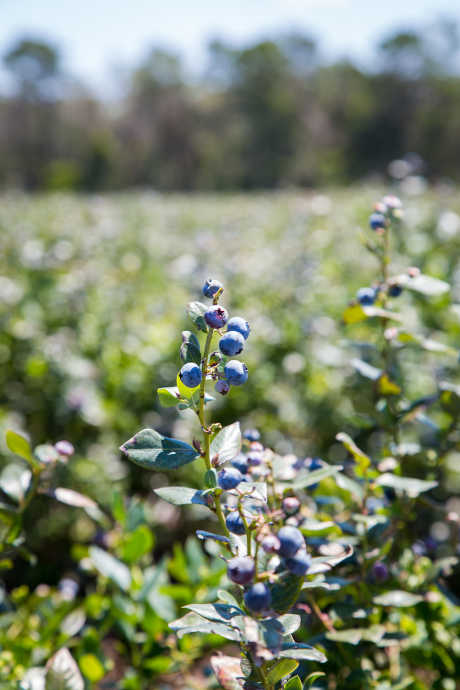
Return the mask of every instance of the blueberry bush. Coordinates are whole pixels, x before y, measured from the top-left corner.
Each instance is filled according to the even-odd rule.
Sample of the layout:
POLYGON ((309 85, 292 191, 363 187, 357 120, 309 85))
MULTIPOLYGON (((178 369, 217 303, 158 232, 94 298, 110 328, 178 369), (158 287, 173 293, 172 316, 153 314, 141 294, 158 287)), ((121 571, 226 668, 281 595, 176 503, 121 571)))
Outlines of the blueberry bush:
MULTIPOLYGON (((455 241, 423 257, 432 224, 412 233, 414 206, 405 213, 398 198, 389 194, 376 204, 362 237, 364 249, 359 258, 343 244, 343 274, 355 298, 345 305, 344 286, 324 283, 324 301, 319 305, 303 299, 302 279, 293 272, 285 291, 273 263, 255 277, 277 293, 268 323, 253 304, 269 304, 249 273, 250 298, 233 300, 241 317, 230 315, 222 301, 235 290, 244 292, 244 281, 207 279, 200 298, 186 307, 193 330, 183 330, 181 342, 165 326, 168 320, 185 327, 156 303, 157 324, 148 332, 170 335, 175 349, 158 381, 157 398, 164 412, 140 416, 150 423, 121 446, 123 462, 101 454, 113 476, 100 463, 96 472, 78 451, 79 431, 89 432, 86 423, 72 421, 74 450, 68 440, 33 448, 23 433, 7 431, 8 462, 0 477, 1 562, 5 573, 0 613, 0 686, 37 690, 53 688, 201 688, 295 690, 306 688, 399 688, 455 690, 460 672, 458 562, 459 542, 458 457, 460 401, 455 293, 455 241), (32 574, 45 566, 34 557, 43 546, 34 529, 37 516, 46 522, 53 540, 65 524, 73 524, 71 550, 52 557, 46 584, 37 584, 32 574), (300 370, 299 340, 308 336, 304 350, 322 365, 300 370), (311 306, 317 326, 298 331, 295 326, 311 306), (447 277, 454 279, 454 304, 450 304, 447 277), (277 320, 283 323, 283 340, 274 337, 277 320), (51 574, 62 559, 56 581, 51 574)), ((133 397, 127 412, 109 404, 109 383, 121 361, 109 339, 101 358, 106 376, 106 413, 114 421, 106 439, 123 434, 143 405, 133 397)), ((58 349, 31 353, 27 337, 15 363, 26 362, 31 379, 44 380, 58 349)), ((0 357, 26 326, 20 319, 7 327, 0 357)), ((165 305, 183 295, 170 278, 163 283, 165 305)), ((289 256, 293 262, 303 242, 291 228, 289 256)), ((146 322, 125 317, 124 325, 141 337, 146 322)), ((131 361, 125 384, 139 392, 131 361)), ((79 411, 91 417, 86 387, 79 411)), ((108 314, 107 329, 112 336, 119 326, 108 314)), ((50 437, 40 421, 31 434, 50 437)), ((319 229, 311 235, 320 248, 325 240, 319 229)), ((11 390, 21 408, 24 391, 11 390)), ((59 427, 63 406, 51 414, 59 427)), ((214 241, 206 234, 205 252, 214 241)))

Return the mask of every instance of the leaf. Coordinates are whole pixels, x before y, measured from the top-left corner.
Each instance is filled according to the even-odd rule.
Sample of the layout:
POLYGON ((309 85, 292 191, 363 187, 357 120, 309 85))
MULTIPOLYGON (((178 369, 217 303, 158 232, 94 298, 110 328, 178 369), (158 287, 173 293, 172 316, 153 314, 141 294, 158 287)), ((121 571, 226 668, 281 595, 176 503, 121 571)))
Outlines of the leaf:
POLYGON ((97 504, 91 498, 71 489, 59 487, 51 491, 51 495, 58 501, 75 507, 88 508, 97 508, 97 504))
POLYGON ((303 690, 303 686, 300 677, 297 675, 288 680, 284 687, 284 690, 303 690))
POLYGON ((154 542, 152 533, 147 525, 139 525, 135 530, 126 534, 123 540, 122 547, 122 557, 129 563, 134 563, 152 550, 154 542))
POLYGON ((191 446, 184 442, 166 437, 152 429, 144 429, 139 432, 120 447, 120 450, 133 462, 147 469, 155 470, 159 469, 164 470, 175 469, 191 462, 197 458, 197 451, 191 446))
POLYGON ((421 493, 425 492, 437 487, 438 483, 435 481, 431 481, 421 480, 417 478, 402 477, 391 473, 385 473, 376 478, 376 484, 382 486, 389 487, 407 494, 410 497, 415 498, 421 493))
POLYGON ((326 656, 318 650, 306 644, 295 643, 283 646, 282 650, 278 653, 280 657, 302 660, 316 661, 320 663, 325 663, 327 660, 326 656))
POLYGON ((378 625, 367 628, 358 628, 346 630, 330 631, 326 633, 326 638, 329 640, 342 643, 347 643, 356 646, 362 641, 367 641, 375 644, 381 640, 386 632, 384 626, 376 626, 378 625))
POLYGON ((294 604, 296 602, 302 586, 303 578, 290 574, 289 574, 279 580, 271 586, 272 608, 278 613, 286 613, 294 604))
POLYGON ((127 566, 110 554, 96 546, 91 546, 89 550, 89 556, 94 566, 99 573, 111 580, 121 588, 126 591, 129 590, 131 583, 131 575, 127 566))
POLYGON ((399 314, 377 307, 371 306, 363 306, 358 303, 348 306, 343 315, 343 319, 346 324, 351 324, 360 322, 372 317, 376 317, 385 319, 389 319, 397 321, 403 321, 399 314))
POLYGON ((204 634, 216 634, 233 641, 241 641, 241 634, 237 629, 227 624, 207 620, 192 612, 169 624, 169 627, 174 630, 179 638, 186 634, 197 632, 204 634))
POLYGON ((230 539, 228 537, 203 530, 197 530, 196 533, 197 537, 202 540, 211 539, 223 543, 230 543, 230 539))
POLYGON ((390 395, 398 395, 402 392, 400 386, 391 380, 386 373, 383 373, 378 382, 378 389, 379 393, 385 396, 390 395))
POLYGON ((207 307, 203 304, 197 301, 193 301, 187 305, 187 313, 197 328, 205 333, 208 330, 206 322, 204 318, 204 314, 207 310, 207 307))
POLYGON ((105 674, 105 670, 99 659, 94 654, 88 653, 83 655, 79 658, 79 662, 82 673, 86 676, 90 682, 96 683, 103 678, 105 674))
POLYGON ((177 506, 184 505, 195 504, 208 505, 206 498, 207 492, 197 490, 187 487, 172 487, 168 486, 157 489, 154 490, 154 493, 163 500, 177 506))
POLYGON ((297 476, 295 481, 289 487, 296 490, 304 489, 315 484, 328 477, 338 473, 344 468, 340 465, 326 465, 320 469, 304 473, 300 472, 297 476))
POLYGON ((217 591, 217 595, 219 599, 227 604, 238 607, 238 602, 234 596, 229 592, 225 590, 220 589, 217 591))
POLYGON ((283 635, 293 634, 299 628, 301 623, 301 617, 297 614, 285 614, 278 617, 277 621, 281 626, 283 635))
POLYGON ((303 521, 300 526, 302 533, 306 536, 324 536, 332 534, 340 535, 342 533, 340 527, 335 523, 331 521, 317 521, 312 519, 308 519, 303 521))
POLYGON ((240 677, 242 676, 242 672, 240 660, 237 658, 224 655, 220 655, 211 657, 210 663, 219 683, 224 690, 241 690, 243 686, 240 677))
POLYGON ((245 615, 244 611, 237 606, 229 605, 227 604, 216 603, 212 604, 191 604, 184 607, 208 620, 225 623, 238 616, 243 616, 245 615))
POLYGON ((392 606, 400 608, 414 606, 424 600, 423 597, 418 595, 400 590, 393 590, 377 596, 373 598, 373 603, 382 606, 392 606))
POLYGON ((363 486, 357 481, 350 478, 346 475, 341 473, 336 477, 337 484, 340 488, 351 493, 354 498, 359 501, 362 501, 365 495, 365 491, 363 486))
POLYGON ((221 429, 211 442, 210 450, 211 458, 218 456, 218 463, 219 465, 231 460, 240 452, 242 439, 241 438, 240 422, 236 422, 221 429))
POLYGON ((46 673, 45 690, 84 690, 84 683, 83 678, 76 663, 67 648, 61 648, 51 657, 46 665, 46 673))
POLYGON ((350 362, 354 369, 364 377, 374 381, 377 381, 384 371, 375 367, 360 359, 352 359, 350 362))
POLYGON ((296 660, 286 658, 281 660, 273 666, 267 674, 267 678, 273 685, 280 681, 284 678, 289 675, 296 670, 299 664, 296 660))
POLYGON ((420 274, 412 277, 407 274, 403 274, 398 276, 394 279, 398 284, 409 289, 422 294, 433 297, 442 295, 450 291, 450 286, 448 283, 424 274, 420 274))
POLYGON ((336 435, 336 439, 343 444, 348 451, 354 458, 360 467, 363 472, 371 463, 370 458, 358 447, 350 436, 343 432, 341 432, 336 435))
POLYGON ((0 475, 0 487, 2 491, 15 501, 20 502, 24 499, 30 484, 32 476, 31 471, 23 465, 12 463, 4 468, 0 475))
POLYGON ((30 464, 36 464, 33 459, 31 446, 27 438, 21 434, 12 430, 6 430, 6 443, 9 450, 25 460, 30 464))
MULTIPOLYGON (((322 677, 324 677, 327 675, 323 672, 314 672, 310 674, 306 677, 304 688, 306 688, 310 687, 315 680, 317 680, 322 677)), ((291 690, 291 689, 286 686, 285 690, 291 690)), ((293 687, 292 690, 295 690, 293 687)))
POLYGON ((201 364, 201 351, 199 342, 195 334, 190 331, 182 331, 182 343, 180 347, 180 354, 181 360, 185 363, 193 362, 197 364, 201 364))
POLYGON ((163 407, 172 407, 177 405, 181 400, 181 396, 178 387, 163 387, 157 389, 157 392, 160 403, 163 407))

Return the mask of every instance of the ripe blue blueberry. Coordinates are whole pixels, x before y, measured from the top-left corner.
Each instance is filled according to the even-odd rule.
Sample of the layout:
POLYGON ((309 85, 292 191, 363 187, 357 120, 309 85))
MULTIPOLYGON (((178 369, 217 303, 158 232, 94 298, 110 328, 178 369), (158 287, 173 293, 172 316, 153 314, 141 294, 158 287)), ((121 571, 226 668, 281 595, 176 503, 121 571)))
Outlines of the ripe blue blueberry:
POLYGON ((227 327, 227 331, 237 331, 243 336, 245 340, 249 337, 250 331, 250 327, 248 322, 244 318, 240 317, 232 317, 228 322, 227 327))
POLYGON ((218 483, 220 487, 224 490, 230 490, 236 488, 243 479, 243 477, 240 471, 234 467, 229 467, 221 470, 218 474, 218 483))
POLYGON ((297 552, 301 548, 305 547, 305 542, 302 533, 295 527, 288 525, 281 528, 277 535, 280 542, 280 546, 279 553, 286 558, 292 558, 297 552))
POLYGON ((274 534, 270 534, 263 538, 261 545, 263 549, 266 553, 277 553, 280 548, 280 540, 274 534))
POLYGON ((228 318, 228 314, 226 309, 219 305, 212 305, 204 314, 204 318, 208 326, 215 329, 220 329, 224 327, 226 323, 228 318))
POLYGON ((385 563, 381 562, 382 561, 378 561, 373 564, 372 571, 373 575, 376 580, 381 582, 385 581, 388 577, 389 573, 388 568, 385 563))
POLYGON ((226 395, 229 391, 230 390, 230 386, 227 381, 223 380, 219 380, 215 385, 215 390, 222 395, 226 395))
POLYGON ((243 433, 243 437, 247 440, 251 442, 256 442, 260 440, 260 434, 258 430, 256 429, 248 429, 243 433))
POLYGON ((230 532, 234 534, 241 535, 245 534, 245 529, 243 521, 238 511, 235 510, 229 513, 226 519, 226 524, 227 528, 230 532))
POLYGON ((240 453, 239 455, 234 458, 231 462, 232 466, 234 467, 241 472, 242 475, 247 474, 249 467, 247 459, 247 457, 240 453))
POLYGON ((356 299, 360 304, 364 306, 368 306, 373 305, 375 300, 376 296, 375 290, 373 288, 363 287, 358 290, 356 294, 356 299))
POLYGON ((238 331, 228 330, 222 337, 219 342, 219 348, 222 353, 227 356, 234 356, 239 354, 243 351, 245 341, 243 336, 238 331))
POLYGON ((289 571, 293 574, 299 576, 305 575, 309 568, 311 564, 311 558, 305 549, 301 549, 293 557, 286 559, 286 565, 289 571))
POLYGON ((244 595, 244 602, 247 608, 255 613, 259 613, 269 609, 271 602, 271 594, 267 585, 263 583, 256 583, 248 589, 244 595))
POLYGON ((402 286, 396 283, 392 283, 388 288, 388 295, 391 297, 395 298, 399 296, 402 292, 402 286))
POLYGON ((202 291, 204 296, 212 299, 215 295, 223 286, 221 282, 217 280, 209 278, 205 281, 204 287, 203 285, 202 291))
POLYGON ((385 228, 386 224, 386 219, 383 213, 375 212, 371 214, 369 220, 369 224, 372 230, 376 230, 380 229, 385 228))
POLYGON ((229 560, 227 566, 227 573, 230 580, 235 583, 242 585, 246 585, 253 579, 255 572, 255 564, 253 558, 247 557, 235 557, 229 560))
POLYGON ((231 360, 224 366, 224 373, 227 380, 229 384, 236 386, 242 385, 247 382, 248 376, 248 372, 247 368, 245 364, 237 360, 231 360))
POLYGON ((202 379, 202 375, 200 367, 196 363, 190 362, 182 367, 179 373, 179 377, 184 385, 189 388, 193 388, 197 387, 200 383, 202 379))

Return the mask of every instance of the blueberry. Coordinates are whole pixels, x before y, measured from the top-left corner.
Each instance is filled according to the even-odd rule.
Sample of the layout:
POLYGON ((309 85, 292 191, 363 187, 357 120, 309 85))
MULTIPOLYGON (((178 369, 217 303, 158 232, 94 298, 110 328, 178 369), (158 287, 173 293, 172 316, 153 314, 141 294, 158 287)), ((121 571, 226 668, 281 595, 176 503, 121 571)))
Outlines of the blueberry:
POLYGON ((214 279, 208 278, 205 282, 204 287, 203 285, 202 291, 204 296, 209 298, 213 298, 218 291, 223 287, 222 283, 219 281, 214 279))
POLYGON ((204 318, 207 324, 212 328, 216 329, 220 329, 224 327, 226 323, 228 318, 228 314, 225 308, 221 306, 217 305, 212 305, 204 314, 204 318))
POLYGON ((263 453, 259 451, 254 451, 250 450, 247 455, 248 459, 248 463, 250 466, 254 466, 256 467, 261 465, 263 461, 263 453))
POLYGON ((245 534, 245 529, 243 521, 238 511, 235 510, 229 513, 226 519, 226 524, 227 528, 230 532, 234 534, 241 535, 245 534))
POLYGON ((61 440, 55 444, 55 448, 59 455, 66 457, 71 457, 74 453, 74 447, 69 441, 65 440, 61 440))
POLYGON ((356 299, 360 304, 364 306, 368 306, 373 305, 375 300, 376 296, 375 290, 373 288, 363 287, 358 290, 356 294, 356 299))
POLYGON ((239 386, 247 382, 248 376, 248 372, 247 368, 245 364, 237 360, 231 360, 224 366, 224 373, 227 380, 231 385, 239 386))
POLYGON ((215 385, 215 390, 222 395, 226 395, 229 391, 230 390, 230 386, 227 381, 223 380, 219 380, 215 385))
POLYGON ((293 574, 299 576, 305 575, 309 568, 311 564, 311 558, 307 551, 301 548, 296 554, 296 555, 286 560, 286 565, 289 571, 293 574))
POLYGON ((228 330, 222 337, 219 342, 219 348, 222 353, 227 356, 234 356, 239 354, 243 351, 245 341, 243 336, 238 331, 228 330))
POLYGON ((260 434, 258 430, 256 429, 248 429, 243 433, 243 437, 247 440, 251 442, 256 442, 260 440, 260 434))
POLYGON ((243 478, 240 471, 234 467, 222 469, 218 474, 218 483, 220 487, 224 490, 230 490, 236 488, 243 478))
POLYGON ((227 327, 227 331, 237 331, 243 336, 245 340, 249 337, 250 331, 250 327, 247 321, 241 317, 232 317, 228 322, 227 327))
POLYGON ((280 548, 280 541, 276 535, 270 534, 263 538, 261 545, 263 549, 266 553, 277 553, 280 548))
POLYGON ((280 546, 279 553, 286 558, 290 558, 294 556, 300 548, 306 547, 303 535, 297 528, 288 525, 281 528, 277 535, 280 541, 280 546))
POLYGON ((234 458, 231 462, 232 466, 234 467, 241 472, 242 475, 247 474, 249 468, 247 460, 247 457, 242 454, 240 454, 234 458))
POLYGON ((227 568, 227 573, 230 580, 235 583, 242 585, 246 585, 253 579, 255 572, 255 565, 253 559, 249 557, 234 557, 228 561, 227 568))
POLYGON ((369 220, 369 224, 372 230, 376 230, 380 229, 385 228, 386 224, 386 219, 383 213, 375 212, 371 214, 369 220))
POLYGON ((259 613, 268 609, 271 604, 271 594, 267 585, 263 583, 256 583, 247 590, 244 596, 244 603, 248 609, 254 612, 259 613))
POLYGON ((399 296, 402 292, 402 286, 396 283, 394 283, 388 286, 388 295, 391 297, 395 298, 399 296))
POLYGON ((316 457, 311 459, 307 469, 310 471, 314 471, 322 468, 322 462, 320 458, 316 457))
POLYGON ((297 497, 291 496, 287 496, 289 497, 284 498, 282 502, 282 508, 284 512, 288 515, 292 515, 299 511, 300 506, 300 502, 297 497))
POLYGON ((200 367, 196 363, 190 362, 182 367, 179 373, 179 377, 184 385, 189 388, 193 388, 197 387, 200 383, 202 379, 202 373, 200 367))
POLYGON ((381 562, 382 561, 378 561, 373 564, 372 571, 373 575, 376 580, 381 582, 385 581, 388 577, 389 573, 388 568, 385 563, 381 562))

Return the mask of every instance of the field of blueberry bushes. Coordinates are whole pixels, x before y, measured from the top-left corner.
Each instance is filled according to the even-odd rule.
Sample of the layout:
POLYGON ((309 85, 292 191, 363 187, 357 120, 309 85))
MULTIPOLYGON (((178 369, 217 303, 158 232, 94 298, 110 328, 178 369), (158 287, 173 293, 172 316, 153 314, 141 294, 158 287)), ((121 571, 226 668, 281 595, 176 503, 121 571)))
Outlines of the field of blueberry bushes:
POLYGON ((229 196, 126 194, 87 197, 2 195, 0 208, 0 688, 28 690, 191 690, 414 689, 457 690, 460 686, 460 370, 460 202, 457 190, 446 183, 409 195, 368 185, 319 193, 286 192, 229 196))

